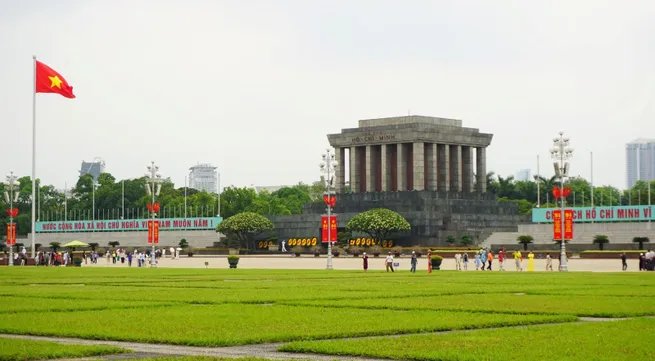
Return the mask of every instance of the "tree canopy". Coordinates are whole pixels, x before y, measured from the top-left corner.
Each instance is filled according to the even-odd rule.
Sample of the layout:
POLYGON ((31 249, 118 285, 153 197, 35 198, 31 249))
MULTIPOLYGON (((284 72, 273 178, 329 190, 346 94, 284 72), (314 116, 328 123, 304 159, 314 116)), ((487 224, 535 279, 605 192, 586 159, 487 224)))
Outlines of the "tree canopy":
POLYGON ((377 245, 391 233, 410 230, 411 227, 407 220, 399 214, 389 209, 383 208, 376 208, 358 214, 351 219, 347 224, 346 229, 349 231, 363 232, 375 239, 377 245))
POLYGON ((252 236, 265 231, 272 231, 274 227, 273 223, 265 217, 259 214, 252 212, 244 212, 231 216, 224 221, 216 228, 216 232, 220 232, 226 235, 236 237, 242 245, 249 249, 255 249, 255 242, 252 236))
MULTIPOLYGON (((37 221, 86 220, 94 219, 91 209, 95 209, 95 219, 142 219, 148 217, 147 204, 151 202, 151 197, 146 194, 145 185, 146 181, 145 177, 133 179, 118 180, 109 173, 104 173, 99 176, 93 193, 93 179, 91 175, 81 175, 73 187, 67 190, 67 197, 62 189, 57 189, 51 185, 41 185, 37 178, 37 221)), ((304 203, 318 201, 322 202, 323 182, 317 181, 311 185, 300 183, 294 186, 284 187, 271 193, 265 191, 257 192, 254 188, 229 186, 223 189, 220 196, 221 217, 227 218, 242 212, 253 212, 263 215, 283 215, 300 214, 304 203)), ((156 200, 161 206, 160 217, 165 218, 196 217, 209 217, 218 215, 218 195, 186 187, 186 213, 185 209, 185 187, 176 187, 170 179, 166 179, 156 200)), ((19 214, 15 219, 18 234, 25 235, 31 231, 31 192, 32 186, 30 177, 18 178, 19 184, 19 198, 12 206, 19 209, 19 214)), ((8 217, 4 210, 0 216, 0 228, 5 230, 8 217)), ((5 209, 10 207, 5 201, 4 197, 0 197, 0 206, 5 209)), ((0 182, 0 191, 4 192, 3 186, 0 182)))

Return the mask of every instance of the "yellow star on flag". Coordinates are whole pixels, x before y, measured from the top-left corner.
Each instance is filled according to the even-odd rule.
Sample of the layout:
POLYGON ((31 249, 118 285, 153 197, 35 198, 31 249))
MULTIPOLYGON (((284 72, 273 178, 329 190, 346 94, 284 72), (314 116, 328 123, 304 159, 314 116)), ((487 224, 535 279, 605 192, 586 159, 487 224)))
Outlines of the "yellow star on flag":
POLYGON ((48 77, 51 81, 51 88, 56 87, 58 87, 60 90, 61 88, 61 82, 62 84, 61 78, 60 80, 58 76, 48 76, 48 77))

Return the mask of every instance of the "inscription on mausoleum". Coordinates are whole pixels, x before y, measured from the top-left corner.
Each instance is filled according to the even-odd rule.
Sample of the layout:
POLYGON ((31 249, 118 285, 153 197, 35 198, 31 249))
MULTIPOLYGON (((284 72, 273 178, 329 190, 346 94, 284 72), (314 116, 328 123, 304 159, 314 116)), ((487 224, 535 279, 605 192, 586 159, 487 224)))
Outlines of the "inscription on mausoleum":
POLYGON ((379 132, 375 132, 371 133, 367 133, 359 136, 351 137, 351 144, 358 144, 385 141, 392 141, 396 140, 396 135, 387 133, 379 132))

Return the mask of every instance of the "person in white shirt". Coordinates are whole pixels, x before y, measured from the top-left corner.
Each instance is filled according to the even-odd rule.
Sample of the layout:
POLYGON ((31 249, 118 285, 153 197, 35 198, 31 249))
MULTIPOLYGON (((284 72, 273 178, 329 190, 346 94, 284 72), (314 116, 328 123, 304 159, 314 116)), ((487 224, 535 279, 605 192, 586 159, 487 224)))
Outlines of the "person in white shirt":
POLYGON ((461 270, 461 255, 460 253, 456 253, 455 255, 456 265, 456 270, 461 270))
POLYGON ((388 273, 390 269, 392 271, 390 272, 395 272, 393 266, 393 257, 391 253, 390 251, 385 261, 386 265, 386 270, 388 273))
POLYGON ((281 245, 281 251, 283 252, 287 252, 285 245, 286 245, 286 241, 284 240, 282 240, 281 245))

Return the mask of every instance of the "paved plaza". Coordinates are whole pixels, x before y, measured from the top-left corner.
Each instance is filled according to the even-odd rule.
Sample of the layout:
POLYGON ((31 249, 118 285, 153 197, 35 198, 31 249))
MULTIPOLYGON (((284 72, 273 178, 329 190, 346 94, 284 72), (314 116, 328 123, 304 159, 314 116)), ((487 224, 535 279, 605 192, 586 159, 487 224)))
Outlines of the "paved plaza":
MULTIPOLYGON (((254 256, 240 256, 238 268, 252 269, 325 269, 327 261, 325 256, 318 257, 308 256, 295 257, 283 255, 254 256)), ((189 257, 183 256, 178 259, 172 259, 168 256, 159 260, 158 267, 173 268, 229 268, 226 256, 199 256, 189 257)), ((621 272, 621 262, 617 255, 617 259, 583 259, 575 258, 569 259, 569 271, 602 272, 621 272)), ((348 257, 333 257, 334 270, 362 270, 362 258, 348 257)), ((385 259, 382 255, 378 258, 369 257, 369 270, 376 271, 385 270, 385 259)), ((127 262, 124 264, 107 262, 106 258, 100 258, 97 265, 88 264, 83 267, 127 267, 127 262)), ((394 260, 398 265, 397 270, 403 272, 409 271, 410 265, 410 257, 401 257, 394 260)), ((456 266, 454 258, 445 258, 442 264, 441 270, 455 270, 456 266)), ((542 259, 535 259, 535 271, 545 271, 546 261, 542 259)), ((638 271, 638 260, 628 259, 628 271, 633 272, 638 271)), ((516 272, 514 259, 505 260, 504 266, 507 271, 516 272)), ((419 258, 418 265, 418 271, 427 271, 427 258, 419 258)), ((469 271, 475 271, 475 265, 469 261, 469 271)), ((495 260, 491 270, 498 271, 498 265, 495 260)), ((523 270, 527 271, 527 259, 522 262, 523 270)), ((553 268, 557 271, 558 261, 553 259, 553 268)), ((135 261, 131 267, 136 267, 135 261)))

